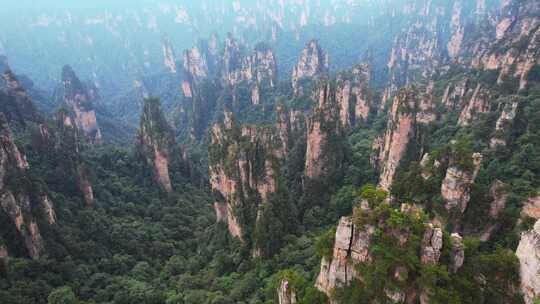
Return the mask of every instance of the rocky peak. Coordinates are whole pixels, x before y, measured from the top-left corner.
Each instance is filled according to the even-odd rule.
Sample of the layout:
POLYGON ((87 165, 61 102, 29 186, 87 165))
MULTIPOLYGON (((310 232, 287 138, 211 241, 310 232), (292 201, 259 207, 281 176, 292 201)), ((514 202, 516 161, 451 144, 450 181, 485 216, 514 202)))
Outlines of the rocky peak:
MULTIPOLYGON (((461 238, 458 234, 451 235, 451 244, 444 244, 443 230, 429 223, 421 223, 422 213, 419 209, 412 206, 404 206, 399 210, 379 205, 370 207, 368 201, 363 201, 354 209, 352 217, 342 217, 336 229, 332 254, 322 257, 320 273, 316 280, 315 287, 330 297, 330 303, 338 303, 332 298, 334 289, 351 285, 356 280, 361 281, 365 279, 372 280, 374 278, 364 278, 359 270, 358 266, 369 267, 382 257, 374 254, 374 250, 382 250, 379 235, 383 235, 385 246, 403 247, 413 244, 417 247, 419 260, 422 264, 439 265, 443 247, 447 246, 451 248, 450 258, 448 267, 455 273, 464 263, 464 248, 461 238), (411 227, 395 226, 387 220, 388 212, 392 212, 396 216, 402 216, 423 225, 423 230, 413 231, 411 227)), ((381 291, 391 302, 400 303, 429 303, 430 290, 418 290, 418 286, 409 280, 408 275, 412 269, 394 262, 394 268, 389 271, 387 281, 391 282, 381 291)), ((395 248, 388 248, 385 250, 395 250, 395 248)))
POLYGON ((201 49, 197 46, 196 46, 188 50, 184 51, 184 55, 183 60, 184 70, 191 76, 193 80, 197 81, 204 78, 208 77, 209 71, 207 60, 205 55, 201 49))
POLYGON ((520 263, 521 288, 524 298, 526 304, 533 304, 540 296, 540 276, 537 274, 540 273, 540 220, 537 221, 532 230, 522 233, 521 238, 516 253, 520 263))
POLYGON ((441 194, 446 202, 445 208, 448 210, 458 207, 462 214, 464 213, 470 200, 470 188, 474 182, 479 171, 482 159, 482 155, 479 153, 474 153, 472 156, 471 166, 463 167, 463 165, 458 164, 451 160, 441 187, 441 194))
POLYGON ((519 104, 517 98, 512 98, 514 99, 508 101, 501 104, 502 110, 500 115, 496 123, 495 132, 490 142, 490 147, 494 148, 498 146, 503 146, 507 144, 507 140, 505 135, 505 131, 509 130, 516 116, 519 104))
POLYGON ((172 187, 169 172, 169 168, 171 164, 173 155, 172 155, 175 144, 172 130, 161 111, 159 98, 149 98, 145 100, 142 114, 140 122, 140 127, 138 137, 140 153, 146 163, 153 171, 154 180, 164 190, 168 192, 172 191, 172 187))
POLYGON ((63 66, 62 75, 62 86, 60 90, 60 95, 64 103, 73 111, 75 124, 84 136, 87 142, 94 144, 100 144, 102 139, 101 132, 97 120, 95 111, 93 108, 93 100, 90 99, 90 96, 85 85, 81 82, 73 70, 69 65, 63 66))
POLYGON ((271 128, 248 126, 242 126, 235 121, 230 112, 226 111, 224 117, 223 123, 217 123, 212 127, 211 136, 212 147, 209 151, 210 165, 210 182, 215 199, 214 207, 218 221, 226 223, 231 235, 245 240, 245 230, 247 226, 251 227, 249 231, 256 229, 261 213, 262 207, 268 203, 269 196, 278 190, 278 176, 280 172, 280 159, 283 155, 280 151, 280 136, 271 128), (246 214, 250 214, 250 217, 246 218, 246 214))
POLYGON ((491 95, 489 90, 485 88, 482 84, 478 84, 471 98, 462 111, 460 115, 458 123, 461 125, 469 125, 476 115, 480 113, 485 113, 490 111, 490 103, 491 95))
POLYGON ((292 75, 292 84, 295 95, 303 95, 303 89, 300 82, 302 79, 327 75, 329 68, 329 55, 323 51, 317 40, 311 40, 306 46, 303 51, 296 67, 294 67, 292 75))
POLYGON ((328 80, 324 79, 320 81, 317 93, 318 105, 311 116, 308 120, 307 133, 307 144, 305 168, 305 176, 311 180, 316 180, 331 175, 339 170, 343 156, 343 152, 341 139, 343 132, 339 117, 339 109, 336 103, 335 85, 328 80))
MULTIPOLYGON (((19 179, 28 180, 27 171, 29 166, 24 155, 19 150, 14 142, 13 135, 9 127, 6 117, 0 112, 0 194, 0 207, 7 215, 22 239, 29 256, 33 258, 39 258, 45 251, 45 245, 34 213, 38 213, 36 209, 41 208, 46 217, 50 225, 56 223, 56 216, 53 205, 48 196, 31 182, 26 186, 22 187, 9 184, 10 182, 6 178, 7 174, 17 175, 19 179)), ((5 250, 7 254, 7 246, 5 250)))
POLYGON ((279 304, 296 304, 297 302, 297 296, 295 291, 287 279, 282 279, 278 288, 278 296, 279 304))
POLYGON ((358 276, 355 267, 356 264, 367 262, 371 260, 370 248, 372 235, 375 231, 375 227, 368 225, 361 227, 356 227, 353 223, 351 217, 342 217, 339 222, 336 231, 332 257, 322 257, 320 272, 315 284, 316 288, 329 295, 334 288, 348 285, 353 280, 358 276))
POLYGON ((177 69, 176 56, 174 50, 168 37, 163 38, 163 47, 162 45, 164 60, 164 64, 166 68, 167 68, 169 72, 174 74, 177 73, 177 69))
POLYGON ((264 86, 274 87, 277 82, 277 65, 275 56, 271 48, 268 44, 262 43, 257 44, 251 54, 246 56, 243 49, 232 37, 228 37, 225 44, 225 49, 223 69, 222 73, 227 84, 234 86, 240 83, 245 82, 251 86, 253 91, 252 103, 257 104, 260 98, 259 90, 264 86))
POLYGON ((6 117, 12 128, 16 130, 20 127, 25 127, 28 122, 33 122, 40 123, 42 120, 29 95, 17 77, 12 71, 8 69, 1 75, 5 83, 5 88, 0 91, 0 110, 6 117))
POLYGON ((417 136, 417 121, 416 116, 418 109, 418 90, 414 87, 409 87, 400 91, 394 99, 390 112, 384 138, 380 146, 380 152, 378 158, 379 166, 381 170, 379 182, 379 186, 385 190, 389 190, 393 182, 394 176, 403 156, 407 149, 411 140, 417 136))
POLYGON ((369 66, 365 65, 360 65, 355 67, 350 71, 340 73, 337 77, 336 101, 339 106, 340 118, 342 124, 345 128, 356 123, 355 122, 367 121, 369 115, 371 110, 372 100, 369 91, 369 87, 370 73, 369 66))
MULTIPOLYGON (((93 188, 88 176, 89 176, 88 169, 83 160, 81 154, 81 149, 79 133, 72 119, 66 111, 60 110, 56 116, 56 122, 58 134, 58 145, 54 152, 65 156, 61 161, 66 168, 65 171, 70 172, 74 172, 77 187, 87 206, 92 206, 94 202, 94 197, 93 188)), ((42 136, 45 137, 44 141, 46 141, 46 137, 49 137, 48 132, 42 132, 42 136)))

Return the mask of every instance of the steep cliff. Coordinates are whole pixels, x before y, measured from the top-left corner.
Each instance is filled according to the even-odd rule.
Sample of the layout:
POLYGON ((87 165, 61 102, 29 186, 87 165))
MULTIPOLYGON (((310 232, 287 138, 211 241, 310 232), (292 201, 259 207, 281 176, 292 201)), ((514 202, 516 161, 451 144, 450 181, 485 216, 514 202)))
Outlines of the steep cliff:
POLYGON ((249 126, 240 126, 234 119, 231 112, 225 111, 224 122, 213 125, 211 133, 211 146, 209 150, 210 166, 210 181, 215 200, 214 206, 216 213, 217 220, 227 224, 230 234, 245 241, 253 242, 256 250, 264 249, 259 254, 268 254, 268 250, 264 250, 268 240, 260 239, 251 234, 258 231, 261 219, 265 218, 266 206, 273 204, 270 199, 280 190, 278 179, 280 175, 281 158, 284 156, 281 149, 282 145, 280 135, 272 128, 268 128, 249 126))
POLYGON ((45 192, 32 182, 28 177, 28 170, 29 166, 25 157, 14 143, 14 139, 6 119, 4 115, 0 113, 0 188, 1 192, 0 201, 0 205, 2 210, 8 217, 18 234, 22 239, 28 255, 33 258, 38 258, 45 254, 45 243, 41 235, 38 221, 37 214, 43 213, 48 223, 53 225, 56 221, 56 216, 53 204, 45 192))
POLYGON ((101 143, 102 139, 101 131, 97 121, 96 114, 93 103, 86 87, 78 78, 72 68, 68 65, 63 67, 62 74, 62 83, 59 89, 55 93, 58 98, 72 111, 75 124, 88 143, 97 144, 101 143))
POLYGON ((32 102, 28 93, 22 85, 15 74, 8 69, 1 75, 6 85, 0 92, 0 110, 6 117, 12 128, 22 128, 26 126, 28 122, 34 122, 38 123, 43 120, 32 102))
POLYGON ((292 74, 292 85, 295 96, 303 95, 304 91, 303 85, 303 81, 307 80, 314 77, 324 76, 328 74, 329 66, 329 55, 323 51, 317 40, 311 40, 306 46, 303 51, 296 66, 294 68, 292 74))
POLYGON ((540 63, 540 27, 540 17, 537 16, 540 11, 540 4, 536 1, 503 1, 501 5, 492 34, 495 38, 490 47, 482 51, 476 51, 474 58, 472 63, 474 67, 494 71, 498 74, 497 82, 501 83, 505 81, 509 78, 513 78, 517 80, 517 85, 514 89, 526 90, 530 82, 537 82, 536 76, 530 77, 534 74, 533 69, 537 70, 540 63))
POLYGON ((354 125, 358 122, 366 122, 370 114, 374 102, 369 90, 370 72, 368 65, 360 65, 355 67, 350 71, 340 73, 337 75, 336 101, 339 106, 339 113, 341 122, 344 127, 354 125))
POLYGON ((326 79, 320 81, 316 96, 318 103, 307 124, 307 146, 305 160, 305 176, 311 180, 317 180, 323 177, 328 177, 339 171, 342 164, 343 154, 343 142, 342 144, 343 130, 341 124, 339 112, 339 106, 336 99, 336 91, 335 84, 326 79))
POLYGON ((329 296, 331 303, 343 303, 347 288, 359 289, 366 294, 368 304, 383 299, 391 303, 414 302, 429 303, 429 299, 432 295, 434 286, 415 283, 414 275, 419 269, 437 267, 442 264, 441 257, 445 246, 450 248, 447 265, 454 274, 464 263, 464 247, 460 236, 456 234, 449 239, 445 239, 442 229, 431 224, 422 222, 422 212, 416 209, 402 206, 401 210, 394 209, 384 203, 364 200, 354 210, 353 216, 341 218, 335 234, 333 250, 331 256, 322 256, 321 269, 315 284, 316 288, 329 296), (385 270, 373 278, 374 269, 385 270), (377 291, 369 289, 373 283, 377 286, 377 291), (389 218, 400 219, 401 225, 389 218))
POLYGON ((52 143, 50 139, 48 139, 53 131, 47 132, 47 126, 43 125, 40 127, 45 131, 41 133, 43 140, 48 145, 54 145, 54 153, 58 153, 59 155, 63 155, 60 166, 63 167, 68 176, 71 175, 75 176, 77 187, 87 206, 93 205, 94 201, 94 197, 93 188, 89 178, 89 170, 82 157, 79 133, 71 117, 64 111, 60 110, 57 114, 56 121, 56 130, 58 138, 56 140, 56 144, 52 143))
POLYGON ((526 304, 532 304, 540 298, 540 277, 538 274, 540 271, 540 221, 537 221, 532 230, 522 233, 518 248, 517 249, 516 254, 520 262, 521 289, 523 293, 526 304))
POLYGON ((395 97, 389 114, 388 121, 384 137, 380 143, 378 155, 376 158, 380 172, 379 186, 385 190, 389 190, 394 179, 396 171, 410 144, 416 140, 418 135, 418 126, 417 115, 419 112, 419 101, 418 90, 414 87, 409 87, 400 91, 395 97))
POLYGON ((177 73, 177 67, 176 56, 174 50, 168 37, 163 38, 163 47, 162 45, 163 50, 164 64, 166 68, 167 68, 169 72, 174 74, 177 73))
POLYGON ((461 213, 464 213, 470 200, 470 188, 474 182, 478 174, 483 156, 479 153, 473 153, 471 162, 461 163, 457 163, 455 159, 450 159, 450 163, 441 186, 441 194, 446 203, 445 207, 448 210, 455 208, 459 209, 461 213))
POLYGON ((175 145, 174 136, 171 128, 168 124, 161 110, 159 99, 153 98, 147 98, 145 102, 140 122, 140 127, 138 137, 138 144, 139 152, 148 167, 152 168, 154 181, 164 190, 168 192, 172 191, 172 186, 169 171, 172 161, 175 145))
POLYGON ((297 298, 295 290, 291 287, 288 280, 284 279, 280 281, 280 285, 278 289, 278 298, 279 304, 296 304, 297 302, 297 298))

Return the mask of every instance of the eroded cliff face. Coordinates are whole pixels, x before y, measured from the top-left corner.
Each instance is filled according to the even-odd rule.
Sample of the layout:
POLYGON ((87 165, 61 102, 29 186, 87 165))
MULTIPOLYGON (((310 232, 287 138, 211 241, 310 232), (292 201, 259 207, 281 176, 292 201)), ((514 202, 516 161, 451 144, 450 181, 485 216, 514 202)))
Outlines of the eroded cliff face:
POLYGON ((341 166, 341 162, 343 158, 343 151, 341 139, 343 135, 339 112, 339 107, 336 100, 336 88, 329 80, 322 80, 317 91, 318 104, 312 115, 308 120, 307 127, 307 146, 305 160, 305 176, 311 180, 317 180, 323 177, 328 176, 337 171, 341 166))
POLYGON ((491 96, 489 90, 485 88, 482 84, 478 84, 470 100, 465 106, 462 111, 460 115, 458 123, 461 125, 469 125, 474 118, 480 113, 485 113, 490 111, 490 104, 491 96))
POLYGON ((322 257, 320 272, 315 284, 316 288, 322 292, 330 296, 331 292, 334 288, 348 285, 353 280, 359 278, 355 266, 361 263, 371 260, 370 247, 370 241, 372 236, 375 231, 375 227, 368 225, 362 227, 358 227, 354 225, 351 217, 342 217, 337 227, 335 237, 333 252, 332 257, 322 257))
POLYGON ((87 89, 77 76, 70 66, 66 65, 62 71, 62 83, 59 94, 63 101, 73 112, 73 117, 77 127, 88 143, 97 144, 101 143, 102 139, 101 131, 96 118, 96 113, 93 107, 93 101, 88 93, 87 89))
POLYGON ((164 61, 163 61, 165 66, 169 72, 174 74, 177 73, 177 66, 175 53, 173 48, 168 37, 165 37, 163 41, 163 47, 162 45, 163 53, 164 61))
MULTIPOLYGON (((350 286, 355 280, 362 281, 362 273, 358 271, 358 264, 367 267, 381 257, 372 254, 373 249, 377 246, 378 238, 376 233, 381 233, 392 239, 394 246, 405 246, 411 242, 417 242, 419 259, 422 264, 439 265, 443 246, 451 247, 450 260, 448 266, 451 272, 456 272, 463 264, 465 258, 464 253, 464 247, 461 237, 457 234, 453 234, 450 239, 450 244, 444 244, 443 230, 429 223, 424 224, 423 232, 415 238, 410 227, 397 228, 390 225, 384 217, 379 217, 380 213, 371 209, 366 201, 361 201, 360 206, 355 209, 353 217, 342 217, 339 222, 336 231, 332 256, 322 258, 320 272, 315 284, 316 288, 330 297, 330 303, 338 303, 332 298, 333 292, 336 288, 350 286), (372 216, 376 217, 371 220, 366 220, 372 216)), ((418 286, 409 286, 408 275, 409 269, 403 266, 398 266, 392 271, 391 280, 401 288, 394 286, 385 286, 383 292, 391 303, 414 303, 418 301, 428 304, 431 290, 418 290, 418 286)), ((403 214, 408 214, 413 217, 418 216, 417 209, 403 205, 401 210, 394 211, 403 214)))
MULTIPOLYGON (((66 156, 61 160, 64 164, 65 170, 74 173, 77 186, 87 206, 93 205, 94 199, 93 187, 89 179, 89 174, 88 169, 84 162, 80 153, 81 151, 79 133, 71 117, 65 111, 59 111, 57 114, 57 126, 58 136, 55 147, 55 152, 66 156)), ((42 132, 43 141, 48 142, 51 146, 50 137, 50 132, 42 132)), ((44 131, 47 127, 42 124, 44 131)))
POLYGON ((174 138, 171 127, 168 124, 160 108, 160 103, 158 99, 149 98, 145 100, 143 112, 141 117, 140 128, 138 137, 140 153, 146 163, 153 171, 154 181, 164 190, 168 192, 172 192, 172 187, 169 172, 169 168, 171 165, 175 145, 174 138))
POLYGON ((536 1, 509 1, 503 3, 496 19, 496 23, 492 31, 495 40, 490 48, 481 51, 477 51, 472 63, 474 67, 487 70, 499 70, 498 83, 503 82, 506 78, 511 77, 519 79, 519 89, 526 89, 530 81, 537 81, 528 76, 534 67, 540 65, 540 33, 538 12, 540 12, 540 4, 536 1))
POLYGON ((15 128, 24 128, 28 122, 33 122, 40 123, 42 120, 30 98, 29 94, 18 79, 16 75, 6 65, 6 69, 2 74, 2 78, 5 82, 5 87, 0 92, 0 110, 6 117, 11 126, 15 128))
POLYGON ((304 88, 301 82, 303 80, 315 77, 324 76, 328 74, 329 66, 329 55, 323 51, 317 40, 312 40, 307 44, 302 53, 297 64, 292 73, 292 85, 295 96, 303 95, 304 88))
POLYGON ((537 221, 532 230, 527 232, 522 233, 521 238, 516 253, 520 263, 521 290, 522 290, 526 304, 533 304, 540 296, 540 276, 537 274, 540 273, 540 221, 537 221))
MULTIPOLYGON (((56 221, 56 216, 53 204, 46 194, 30 183, 26 186, 22 187, 10 184, 10 181, 6 179, 7 174, 18 176, 19 181, 27 179, 27 171, 29 167, 24 155, 20 152, 14 142, 14 139, 4 114, 0 113, 0 193, 0 204, 2 211, 6 213, 9 218, 22 239, 29 256, 36 259, 42 256, 45 252, 45 243, 41 235, 36 216, 38 209, 42 209, 48 223, 53 225, 56 221)), ((7 247, 5 247, 5 252, 7 255, 7 247)))
POLYGON ((336 92, 336 101, 339 106, 339 112, 340 120, 343 126, 346 127, 353 125, 357 122, 366 122, 369 116, 373 103, 373 99, 370 94, 369 89, 370 73, 368 65, 360 65, 355 67, 350 71, 340 73, 337 77, 336 92))
POLYGON ((502 103, 500 105, 502 108, 501 114, 497 120, 495 128, 495 133, 490 142, 490 146, 493 148, 497 146, 503 146, 507 144, 506 138, 504 135, 505 131, 509 130, 516 116, 519 104, 518 98, 512 98, 512 99, 502 103))
POLYGON ((470 188, 474 182, 479 171, 482 159, 482 155, 479 153, 474 153, 472 156, 472 168, 464 168, 460 167, 451 160, 444 179, 441 186, 441 194, 446 202, 445 208, 448 210, 455 208, 459 208, 460 212, 464 213, 470 200, 470 188))
POLYGON ((223 123, 218 123, 213 126, 211 132, 211 141, 212 145, 209 151, 210 163, 210 182, 215 199, 214 207, 218 221, 227 223, 230 234, 245 241, 244 229, 248 226, 254 231, 258 221, 260 211, 263 205, 268 202, 269 196, 277 191, 278 187, 277 177, 279 173, 280 160, 283 155, 281 149, 282 145, 280 136, 272 129, 238 125, 231 113, 226 110, 223 123))
POLYGON ((297 302, 297 296, 295 291, 292 287, 287 279, 283 279, 280 283, 280 285, 278 288, 278 298, 279 304, 296 304, 297 302))
POLYGON ((412 141, 417 140, 418 135, 418 124, 431 122, 435 117, 432 113, 430 97, 421 95, 417 89, 413 87, 408 87, 400 91, 394 99, 389 115, 385 133, 382 139, 375 140, 374 149, 378 156, 374 157, 373 162, 380 168, 379 187, 385 190, 389 190, 392 184, 394 177, 402 159, 412 141))

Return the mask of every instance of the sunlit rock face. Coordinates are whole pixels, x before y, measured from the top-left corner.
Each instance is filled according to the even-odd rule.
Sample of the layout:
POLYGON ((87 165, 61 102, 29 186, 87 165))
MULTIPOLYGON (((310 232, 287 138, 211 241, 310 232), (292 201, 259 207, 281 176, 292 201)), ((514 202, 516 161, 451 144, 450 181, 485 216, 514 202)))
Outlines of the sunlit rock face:
POLYGON ((540 222, 538 220, 531 231, 523 232, 517 249, 516 254, 519 260, 520 264, 521 289, 523 293, 525 302, 528 304, 533 304, 540 295, 540 277, 538 274, 540 271, 540 222))
POLYGON ((312 40, 307 44, 302 53, 296 66, 294 67, 292 75, 292 85, 295 96, 302 95, 304 90, 300 80, 304 80, 315 77, 323 76, 328 74, 329 66, 329 55, 323 51, 317 40, 312 40))
POLYGON ((57 97, 61 99, 64 104, 72 111, 73 118, 77 127, 81 132, 87 142, 93 144, 98 144, 102 142, 102 137, 100 128, 98 124, 94 106, 86 87, 79 79, 71 67, 67 65, 62 69, 62 83, 59 89, 56 93, 57 97))
MULTIPOLYGON (((56 223, 56 216, 53 204, 46 194, 37 188, 34 188, 34 184, 30 182, 29 187, 13 188, 6 179, 8 174, 19 176, 22 179, 28 179, 27 175, 29 166, 24 155, 19 150, 15 144, 13 136, 6 119, 4 115, 0 112, 0 193, 0 206, 7 215, 18 234, 22 239, 27 252, 30 257, 36 259, 42 256, 45 252, 45 243, 41 235, 36 216, 40 208, 48 223, 52 225, 56 223), (32 191, 39 192, 37 194, 32 191)), ((7 255, 8 248, 4 246, 2 251, 7 255)))

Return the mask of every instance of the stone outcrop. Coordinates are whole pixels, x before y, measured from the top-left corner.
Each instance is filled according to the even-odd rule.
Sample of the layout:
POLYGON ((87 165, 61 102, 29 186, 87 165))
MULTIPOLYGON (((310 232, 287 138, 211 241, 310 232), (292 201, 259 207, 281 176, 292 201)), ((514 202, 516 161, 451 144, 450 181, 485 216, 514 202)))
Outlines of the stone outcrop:
POLYGON ((446 86, 442 99, 442 104, 445 105, 449 109, 453 110, 462 108, 464 104, 466 96, 470 89, 469 85, 470 85, 469 79, 465 78, 456 82, 452 82, 446 86))
POLYGON ((502 110, 500 115, 496 123, 495 132, 494 136, 491 139, 490 143, 490 147, 503 146, 507 144, 504 134, 505 131, 509 129, 509 125, 511 125, 516 116, 517 111, 519 103, 516 99, 510 101, 502 103, 502 110))
POLYGON ((530 81, 535 79, 530 79, 529 74, 535 66, 540 65, 540 33, 538 12, 540 12, 540 4, 536 1, 510 1, 501 8, 493 30, 493 37, 495 38, 490 48, 483 49, 481 52, 477 51, 475 58, 472 63, 474 67, 487 70, 499 70, 498 83, 502 83, 508 77, 519 79, 519 87, 516 89, 526 89, 530 81))
POLYGON ((460 115, 458 123, 461 125, 469 125, 476 115, 480 113, 485 113, 490 111, 490 98, 491 100, 490 92, 482 84, 478 84, 471 98, 468 103, 464 107, 460 115))
POLYGON ((323 257, 321 264, 321 269, 315 284, 316 288, 329 295, 334 288, 348 285, 352 280, 357 278, 357 273, 355 267, 357 264, 369 261, 371 257, 369 250, 371 237, 375 230, 375 227, 368 225, 361 227, 356 227, 353 223, 351 217, 342 217, 336 230, 335 240, 332 257, 323 257))
MULTIPOLYGON (((87 206, 93 205, 94 199, 93 187, 88 177, 89 175, 88 169, 83 160, 81 155, 81 151, 79 133, 71 117, 64 111, 59 111, 57 114, 57 124, 58 136, 57 143, 55 146, 55 153, 65 155, 61 161, 65 167, 64 170, 72 172, 75 176, 77 187, 87 206)), ((48 136, 48 132, 42 133, 43 141, 47 141, 48 136)), ((46 126, 42 126, 42 128, 46 128, 46 126)))
POLYGON ((425 264, 437 264, 439 261, 443 244, 443 233, 441 228, 435 227, 431 224, 429 224, 424 233, 421 246, 421 262, 425 264))
POLYGON ((102 139, 101 131, 97 121, 96 114, 91 98, 85 85, 78 78, 72 68, 68 65, 65 65, 62 71, 62 84, 60 88, 56 93, 57 97, 61 99, 66 106, 72 111, 73 117, 75 124, 88 143, 95 144, 101 143, 102 139))
MULTIPOLYGON (((56 221, 56 216, 53 205, 48 196, 31 182, 27 186, 21 187, 15 187, 6 180, 7 174, 16 175, 19 180, 28 180, 27 174, 29 167, 24 155, 20 152, 14 141, 13 136, 4 115, 0 112, 0 206, 2 211, 6 213, 18 233, 22 239, 29 256, 33 258, 40 258, 45 252, 45 244, 39 228, 36 216, 39 213, 37 209, 41 208, 49 224, 54 224, 56 221)), ((7 247, 5 249, 7 253, 7 247)))
MULTIPOLYGON (((371 210, 366 201, 362 201, 355 211, 353 217, 341 217, 336 230, 332 256, 323 256, 320 271, 314 286, 330 298, 330 303, 338 304, 332 297, 334 289, 348 286, 356 280, 363 282, 362 273, 358 271, 357 266, 369 267, 378 257, 371 252, 377 245, 377 238, 373 237, 377 230, 386 236, 391 237, 396 246, 404 246, 411 241, 418 242, 418 257, 422 264, 439 265, 443 247, 448 245, 451 249, 450 258, 448 266, 451 272, 457 271, 463 264, 465 258, 463 242, 458 234, 452 234, 451 239, 451 244, 444 244, 443 230, 427 222, 422 236, 411 237, 412 233, 409 226, 398 228, 388 224, 386 219, 376 210, 371 210)), ((409 269, 402 265, 397 265, 387 277, 394 283, 384 286, 383 292, 390 301, 396 303, 429 303, 430 290, 420 290, 408 278, 409 269)), ((395 209, 395 212, 406 213, 414 217, 419 216, 418 208, 411 206, 402 206, 401 211, 395 209)))
POLYGON ((329 55, 323 51, 317 40, 312 40, 306 45, 296 66, 293 70, 292 77, 292 85, 295 96, 303 95, 303 87, 301 83, 303 79, 307 79, 315 77, 324 76, 328 74, 329 66, 329 55))
POLYGON ((2 75, 2 78, 5 82, 5 88, 0 91, 0 110, 5 116, 12 128, 23 128, 30 122, 40 123, 42 120, 28 93, 21 83, 16 75, 10 70, 9 71, 9 65, 2 75))
POLYGON ((165 37, 163 41, 163 47, 162 45, 164 60, 164 64, 168 71, 173 74, 177 73, 177 66, 175 53, 170 41, 168 37, 165 37))
POLYGON ((465 249, 462 237, 456 233, 452 233, 450 237, 451 239, 451 252, 450 261, 451 263, 449 269, 450 273, 456 273, 463 265, 465 258, 465 249))
POLYGON ((455 164, 451 163, 446 172, 446 174, 441 187, 441 194, 446 203, 445 208, 449 210, 457 207, 464 214, 470 200, 470 187, 474 182, 479 171, 482 159, 482 155, 478 153, 474 153, 472 156, 473 162, 472 160, 473 167, 465 169, 459 167, 455 164))
POLYGON ((287 279, 282 279, 278 288, 278 298, 279 304, 296 304, 297 302, 297 297, 296 292, 292 287, 287 279))
POLYGON ((499 180, 495 180, 492 184, 490 188, 490 194, 493 199, 490 207, 489 214, 491 218, 495 219, 499 218, 500 213, 505 209, 507 203, 508 197, 507 189, 506 189, 508 185, 499 180))
POLYGON ((369 92, 370 71, 368 65, 360 65, 355 67, 350 71, 340 73, 337 77, 336 92, 336 101, 339 106, 339 111, 340 121, 345 128, 358 122, 366 122, 370 113, 373 102, 369 92))
POLYGON ((275 86, 277 82, 277 65, 275 56, 270 46, 264 43, 260 43, 256 45, 251 55, 246 56, 244 48, 230 35, 225 42, 225 48, 223 60, 222 76, 227 84, 233 86, 242 82, 247 82, 251 84, 262 85, 267 85, 271 87, 275 86))
POLYGON ((383 139, 379 146, 378 166, 380 170, 379 186, 385 190, 389 190, 391 186, 397 169, 411 141, 414 140, 417 134, 417 121, 416 116, 418 109, 418 101, 417 90, 414 88, 408 88, 400 91, 394 99, 389 115, 387 126, 383 139))
POLYGON ((339 111, 336 100, 335 86, 327 80, 321 80, 317 94, 318 104, 312 115, 308 120, 307 129, 307 146, 305 160, 305 176, 311 180, 317 180, 323 177, 331 175, 339 170, 343 156, 342 140, 343 130, 340 120, 339 111))
POLYGON ((538 275, 540 272, 540 222, 538 220, 531 231, 523 232, 517 249, 516 254, 519 260, 520 266, 521 288, 524 298, 526 304, 533 304, 540 296, 540 276, 538 275))
POLYGON ((270 195, 278 190, 279 163, 282 156, 281 149, 276 148, 282 146, 280 138, 273 129, 244 126, 239 126, 232 116, 231 112, 225 111, 223 123, 214 124, 211 131, 211 146, 209 150, 210 166, 210 182, 215 199, 214 207, 218 221, 226 223, 232 236, 244 239, 244 226, 249 225, 256 225, 260 214, 261 207, 267 202, 270 195))
POLYGON ((150 98, 145 100, 143 111, 141 118, 138 137, 140 154, 148 166, 152 168, 154 181, 164 190, 168 192, 172 191, 172 187, 169 172, 169 167, 171 166, 173 154, 175 146, 174 137, 172 130, 161 111, 159 99, 150 98))
POLYGON ((522 213, 527 216, 536 219, 540 219, 540 196, 533 196, 535 197, 530 197, 525 203, 523 207, 522 213))

